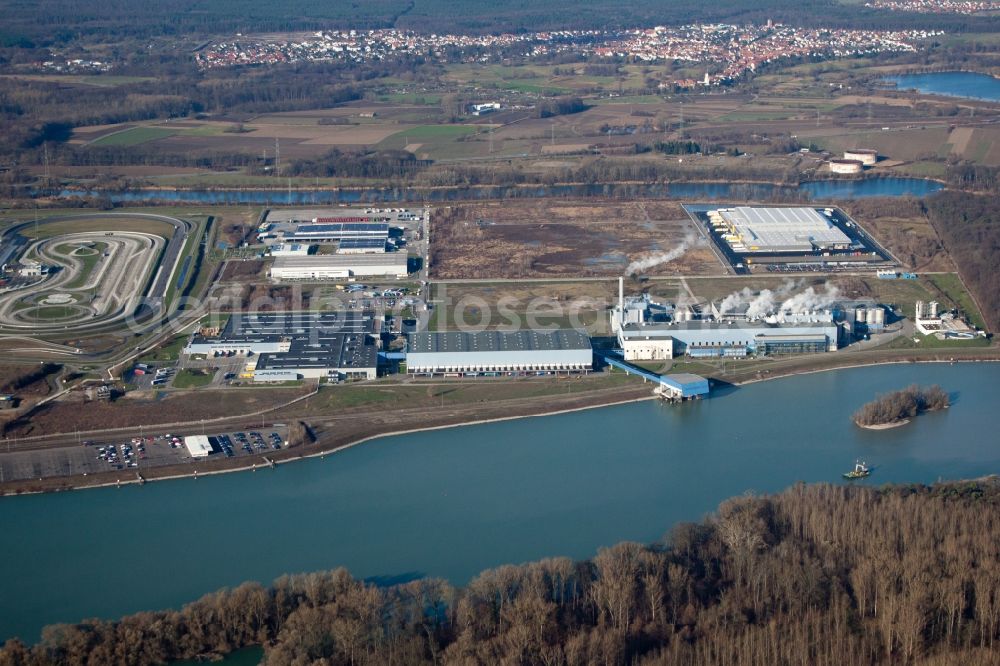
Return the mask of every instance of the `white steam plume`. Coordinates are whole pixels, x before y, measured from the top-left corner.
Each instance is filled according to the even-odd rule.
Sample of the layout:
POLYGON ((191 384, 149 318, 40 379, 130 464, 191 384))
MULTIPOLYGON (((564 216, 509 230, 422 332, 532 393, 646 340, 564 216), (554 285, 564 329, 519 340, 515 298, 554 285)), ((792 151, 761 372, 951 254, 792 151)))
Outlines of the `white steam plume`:
POLYGON ((833 285, 828 285, 824 293, 817 293, 813 287, 809 287, 804 291, 786 300, 781 304, 780 312, 791 312, 795 313, 819 310, 827 308, 835 303, 839 296, 839 291, 837 287, 833 285))
POLYGON ((634 275, 647 270, 655 266, 672 261, 680 257, 692 246, 696 244, 696 238, 693 234, 689 234, 681 243, 667 252, 655 253, 643 259, 634 261, 629 264, 625 271, 627 275, 634 275))
POLYGON ((786 280, 783 285, 773 290, 767 289, 761 290, 758 294, 746 287, 725 297, 720 304, 719 311, 723 313, 738 312, 743 305, 747 305, 746 314, 749 319, 759 319, 775 313, 777 301, 790 293, 798 286, 794 280, 786 280))
POLYGON ((719 307, 719 311, 723 313, 732 312, 739 310, 741 306, 751 301, 753 293, 747 286, 740 291, 728 295, 722 300, 719 307))

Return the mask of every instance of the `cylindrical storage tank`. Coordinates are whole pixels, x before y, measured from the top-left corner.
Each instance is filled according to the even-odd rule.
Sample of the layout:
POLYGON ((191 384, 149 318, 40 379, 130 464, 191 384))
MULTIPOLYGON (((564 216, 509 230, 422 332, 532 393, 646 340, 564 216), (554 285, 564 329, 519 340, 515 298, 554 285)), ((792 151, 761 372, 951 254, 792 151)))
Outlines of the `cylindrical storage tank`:
POLYGON ((866 320, 866 308, 863 306, 858 306, 855 311, 855 321, 858 323, 864 323, 866 320))
POLYGON ((859 160, 838 160, 830 160, 829 166, 832 173, 839 174, 860 174, 863 170, 863 163, 859 160))
POLYGON ((930 313, 930 317, 935 319, 938 315, 938 309, 939 305, 937 301, 932 301, 929 303, 930 313))
POLYGON ((874 325, 876 322, 876 316, 877 308, 867 309, 866 316, 866 323, 869 325, 874 325))
POLYGON ((875 309, 875 316, 876 314, 875 321, 876 325, 880 327, 884 326, 885 318, 885 311, 880 307, 875 309))
POLYGON ((922 319, 924 314, 924 301, 916 301, 915 308, 915 319, 922 319))
POLYGON ((878 159, 878 151, 869 149, 845 150, 843 160, 853 160, 861 162, 865 166, 871 166, 876 164, 878 159))

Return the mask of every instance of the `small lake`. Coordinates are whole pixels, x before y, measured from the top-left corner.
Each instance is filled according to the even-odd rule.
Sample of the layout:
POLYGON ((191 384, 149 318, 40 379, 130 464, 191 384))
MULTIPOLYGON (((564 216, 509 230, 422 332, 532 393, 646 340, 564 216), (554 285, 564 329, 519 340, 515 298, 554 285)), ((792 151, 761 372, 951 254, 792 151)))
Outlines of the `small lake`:
POLYGON ((356 576, 387 584, 431 575, 463 584, 484 568, 553 556, 590 557, 600 548, 624 540, 654 542, 680 521, 698 521, 725 499, 748 491, 775 492, 801 481, 842 483, 841 475, 860 457, 875 467, 869 484, 972 478, 1000 471, 1000 410, 995 409, 1000 363, 887 365, 798 376, 723 391, 704 401, 675 406, 649 401, 572 413, 381 438, 328 457, 283 465, 276 469, 114 488, 0 498, 0 544, 5 570, 0 579, 0 641, 14 635, 36 642, 44 625, 179 606, 208 592, 252 579, 267 583, 282 574, 346 567, 356 576), (954 397, 951 409, 923 415, 904 427, 878 432, 856 428, 850 414, 875 395, 914 384, 940 384, 954 397))
POLYGON ((310 205, 444 202, 512 198, 573 197, 667 198, 693 200, 711 199, 747 201, 777 198, 791 200, 854 199, 881 196, 924 196, 944 188, 940 182, 925 179, 890 177, 853 180, 826 180, 805 182, 798 186, 783 186, 766 183, 731 183, 699 182, 605 185, 503 186, 463 187, 422 190, 395 188, 300 190, 287 191, 254 189, 234 190, 196 190, 136 189, 125 191, 101 191, 63 190, 57 193, 60 197, 105 196, 115 203, 153 203, 160 202, 241 205, 310 205))
POLYGON ((904 90, 914 89, 922 93, 991 101, 1000 101, 1000 80, 989 75, 971 72, 952 71, 954 72, 936 72, 917 74, 911 74, 888 77, 884 80, 894 83, 898 89, 904 90))

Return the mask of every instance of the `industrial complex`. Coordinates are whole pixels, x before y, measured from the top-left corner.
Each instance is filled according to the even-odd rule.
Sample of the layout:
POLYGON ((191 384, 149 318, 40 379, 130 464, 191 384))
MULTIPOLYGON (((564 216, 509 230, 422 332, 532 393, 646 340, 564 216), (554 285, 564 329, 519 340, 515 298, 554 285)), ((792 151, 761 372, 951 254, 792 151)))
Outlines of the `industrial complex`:
POLYGON ((187 355, 224 356, 240 355, 247 358, 242 374, 244 378, 267 382, 286 381, 309 378, 339 379, 346 378, 375 379, 377 372, 379 324, 369 315, 351 312, 287 312, 275 313, 236 314, 231 317, 222 330, 203 329, 194 335, 184 350, 187 355))
POLYGON ((270 279, 277 281, 327 281, 360 277, 402 278, 408 275, 408 254, 405 248, 404 227, 390 225, 391 220, 400 223, 422 220, 422 216, 403 209, 368 209, 360 210, 342 209, 299 209, 280 211, 268 211, 257 230, 257 240, 266 247, 275 260, 269 271, 270 279))
POLYGON ((625 360, 631 361, 672 359, 676 356, 741 358, 756 354, 767 356, 789 354, 818 353, 837 350, 842 340, 850 340, 856 333, 855 322, 859 312, 864 331, 880 329, 884 322, 884 309, 872 303, 868 307, 829 303, 826 309, 787 310, 780 305, 766 308, 752 302, 739 303, 723 312, 715 305, 706 310, 656 303, 645 297, 625 297, 620 280, 618 304, 610 312, 610 322, 625 360), (872 323, 870 329, 866 327, 869 318, 872 323))

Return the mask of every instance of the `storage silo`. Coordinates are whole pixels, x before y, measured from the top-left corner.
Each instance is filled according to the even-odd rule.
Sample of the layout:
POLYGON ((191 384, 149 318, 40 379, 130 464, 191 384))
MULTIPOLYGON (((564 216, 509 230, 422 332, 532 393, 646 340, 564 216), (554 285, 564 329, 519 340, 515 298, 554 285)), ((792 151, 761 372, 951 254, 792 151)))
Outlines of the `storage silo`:
POLYGON ((883 330, 885 323, 885 310, 881 307, 875 307, 875 323, 878 330, 883 330))
POLYGON ((855 308, 854 315, 854 328, 856 333, 860 333, 864 329, 866 322, 866 308, 863 306, 859 306, 855 308))

